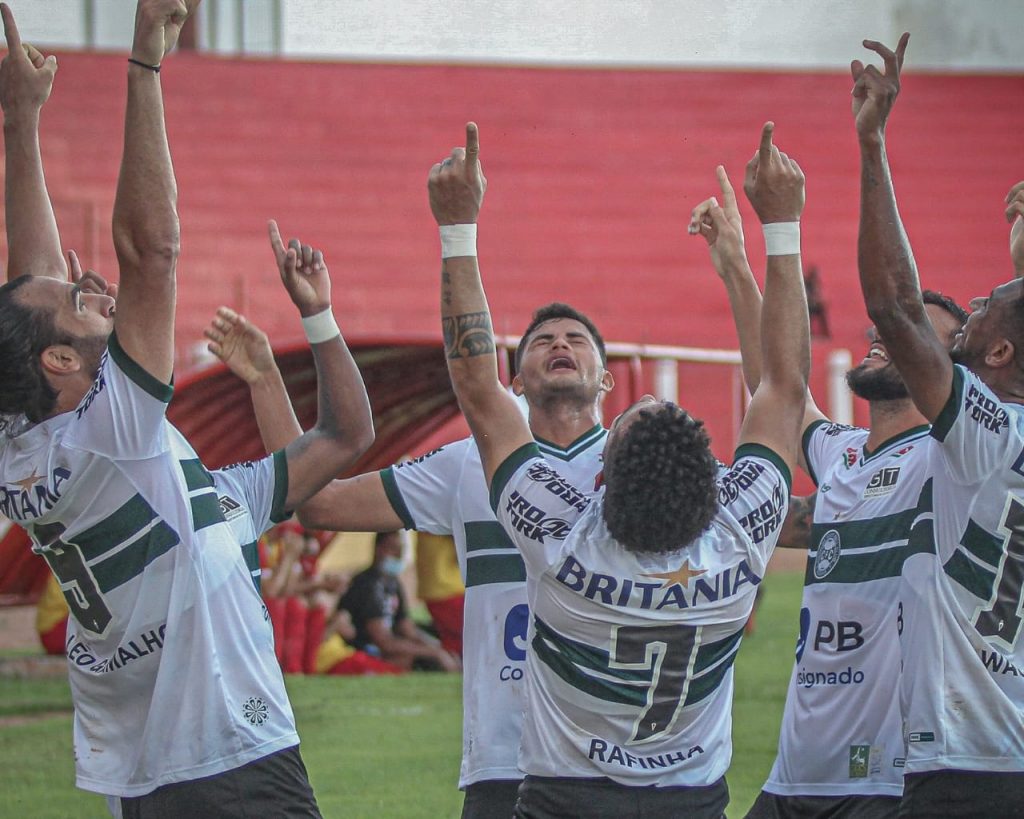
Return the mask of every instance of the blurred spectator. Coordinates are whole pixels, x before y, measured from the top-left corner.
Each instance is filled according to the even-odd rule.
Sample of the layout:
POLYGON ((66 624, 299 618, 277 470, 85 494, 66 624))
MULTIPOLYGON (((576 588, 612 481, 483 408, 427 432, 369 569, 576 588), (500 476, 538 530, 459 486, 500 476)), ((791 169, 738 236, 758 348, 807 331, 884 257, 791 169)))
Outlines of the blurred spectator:
POLYGON ((348 578, 344 574, 318 571, 316 563, 322 546, 315 534, 294 521, 286 521, 273 528, 261 542, 261 565, 264 569, 261 578, 262 594, 272 621, 277 659, 286 673, 313 673, 317 663, 317 656, 325 630, 328 612, 333 610, 339 597, 348 586, 348 578))
POLYGON ((417 534, 415 567, 416 571, 418 596, 426 605, 443 648, 461 658, 462 653, 463 614, 465 589, 461 576, 453 537, 422 532, 417 534))
POLYGON ((404 670, 414 669, 452 671, 461 671, 461 662, 457 656, 443 648, 440 642, 422 630, 409 618, 406 600, 399 578, 405 566, 402 532, 380 532, 375 539, 373 565, 354 577, 350 587, 339 602, 339 610, 345 610, 350 614, 355 630, 354 646, 404 670))
POLYGON ((338 675, 403 674, 405 670, 363 651, 352 647, 351 642, 355 640, 356 633, 349 612, 343 609, 335 612, 323 631, 314 666, 310 673, 338 675))

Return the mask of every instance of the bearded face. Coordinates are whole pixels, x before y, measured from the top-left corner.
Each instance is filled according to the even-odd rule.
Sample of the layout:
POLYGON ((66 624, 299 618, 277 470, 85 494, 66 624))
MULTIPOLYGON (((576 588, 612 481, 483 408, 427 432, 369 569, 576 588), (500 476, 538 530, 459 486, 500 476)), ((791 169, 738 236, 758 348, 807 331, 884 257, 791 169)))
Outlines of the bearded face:
POLYGON ((909 393, 897 369, 891 362, 881 368, 866 361, 846 373, 847 385, 856 396, 868 401, 895 401, 909 398, 909 393))

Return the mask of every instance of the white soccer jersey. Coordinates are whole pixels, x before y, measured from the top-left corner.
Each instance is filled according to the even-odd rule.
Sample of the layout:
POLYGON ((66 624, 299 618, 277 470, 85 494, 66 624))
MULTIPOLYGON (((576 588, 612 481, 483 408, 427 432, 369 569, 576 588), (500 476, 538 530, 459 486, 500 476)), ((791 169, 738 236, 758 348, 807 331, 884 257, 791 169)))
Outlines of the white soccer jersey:
POLYGON ((271 519, 286 495, 287 474, 282 455, 210 477, 191 448, 164 417, 171 390, 130 360, 113 335, 93 387, 75 410, 50 419, 0 444, 0 511, 24 525, 61 584, 70 607, 67 653, 74 706, 74 740, 78 787, 114 796, 141 796, 161 785, 215 775, 298 743, 293 718, 273 648, 272 631, 240 547, 271 519), (226 517, 245 530, 244 539, 237 537, 226 517))
MULTIPOLYGON (((459 788, 479 781, 523 778, 517 762, 525 703, 524 673, 527 647, 528 612, 525 583, 526 573, 521 555, 495 519, 489 500, 478 449, 470 437, 381 473, 390 501, 407 528, 453 536, 466 588, 464 615, 463 752, 459 788)), ((588 494, 594 493, 607 431, 597 425, 566 449, 538 440, 539 451, 588 494)))
POLYGON ((801 606, 795 664, 790 679, 780 732, 778 755, 763 790, 785 796, 902 795, 905 754, 899 701, 900 651, 898 631, 900 574, 913 522, 928 509, 922 510, 922 494, 930 491, 935 442, 928 434, 928 426, 918 426, 890 439, 872 451, 865 449, 869 431, 821 421, 808 427, 803 440, 805 458, 818 489, 801 606))
POLYGON ((904 668, 901 696, 906 712, 907 772, 953 769, 999 772, 1024 771, 1024 637, 1022 633, 1022 589, 1024 585, 1024 407, 999 401, 976 375, 957 365, 950 398, 931 429, 944 463, 934 485, 934 519, 920 523, 922 547, 906 559, 901 592, 903 630, 901 640, 904 668))
POLYGON ((532 443, 511 454, 495 475, 490 495, 500 521, 524 556, 531 616, 527 665, 527 703, 520 761, 524 773, 544 777, 607 777, 629 786, 704 786, 723 777, 730 763, 733 664, 753 602, 787 510, 790 480, 787 467, 765 447, 742 446, 733 467, 719 478, 721 506, 708 529, 685 549, 666 555, 639 555, 624 548, 609 535, 602 516, 603 497, 589 498, 565 480, 558 465, 545 460, 532 443))

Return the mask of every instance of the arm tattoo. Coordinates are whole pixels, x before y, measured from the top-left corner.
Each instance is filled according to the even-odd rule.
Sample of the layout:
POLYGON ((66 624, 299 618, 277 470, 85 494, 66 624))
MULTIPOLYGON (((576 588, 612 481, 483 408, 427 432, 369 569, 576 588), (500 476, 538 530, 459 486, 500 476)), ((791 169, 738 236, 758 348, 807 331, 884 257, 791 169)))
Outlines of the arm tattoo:
POLYGON ((495 353, 495 345, 489 313, 484 311, 442 318, 442 324, 446 356, 450 359, 467 358, 495 353))

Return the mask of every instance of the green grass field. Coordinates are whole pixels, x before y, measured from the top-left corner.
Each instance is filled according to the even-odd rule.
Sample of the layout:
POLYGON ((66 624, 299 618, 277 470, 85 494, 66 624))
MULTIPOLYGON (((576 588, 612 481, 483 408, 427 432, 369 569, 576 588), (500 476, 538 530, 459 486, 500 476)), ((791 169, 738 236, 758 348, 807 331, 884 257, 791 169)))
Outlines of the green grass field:
MULTIPOLYGON (((461 740, 460 677, 433 674, 368 678, 288 678, 288 685, 302 739, 302 750, 324 817, 353 819, 441 819, 460 816, 461 794, 456 790, 461 740)), ((64 680, 0 680, 0 817, 15 819, 89 819, 109 816, 102 798, 74 789, 69 690, 64 680)), ((800 574, 782 573, 769 576, 755 634, 743 642, 737 663, 734 714, 734 758, 728 777, 732 798, 728 817, 742 817, 760 789, 773 760, 788 675, 791 669, 801 586, 800 574)))

